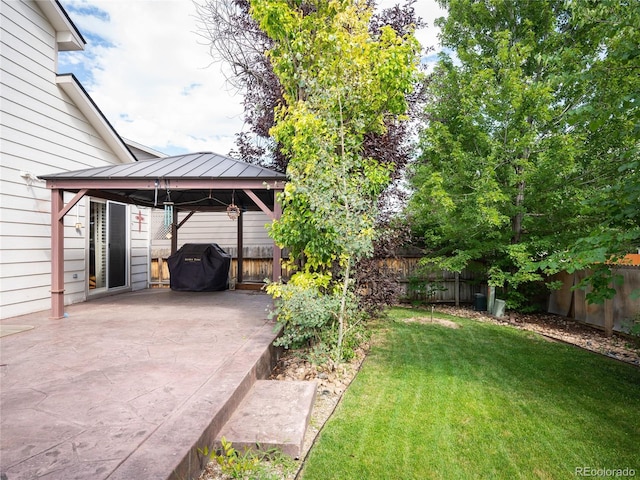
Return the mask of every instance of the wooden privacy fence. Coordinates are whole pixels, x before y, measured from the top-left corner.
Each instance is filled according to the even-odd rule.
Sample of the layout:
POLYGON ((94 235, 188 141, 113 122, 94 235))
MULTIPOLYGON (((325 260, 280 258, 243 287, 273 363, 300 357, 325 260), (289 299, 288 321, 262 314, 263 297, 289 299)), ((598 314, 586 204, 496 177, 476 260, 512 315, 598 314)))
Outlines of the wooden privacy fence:
MULTIPOLYGON (((560 280, 563 285, 561 289, 550 293, 547 312, 572 318, 583 323, 602 329, 609 334, 614 331, 626 332, 634 322, 640 322, 640 299, 633 296, 632 292, 640 288, 640 266, 621 266, 615 271, 624 277, 624 283, 616 288, 617 293, 614 299, 602 305, 586 303, 586 291, 571 289, 589 273, 584 271, 573 274, 561 273, 554 276, 550 280, 560 280)), ((408 255, 378 261, 378 268, 383 269, 398 282, 404 301, 424 301, 436 303, 475 304, 478 294, 489 295, 486 280, 482 274, 475 271, 465 270, 460 273, 442 271, 422 272, 418 265, 420 257, 413 255, 408 255)), ((262 283, 272 275, 272 246, 244 247, 243 282, 254 283, 262 283)), ((155 287, 169 287, 170 281, 167 260, 170 252, 166 249, 157 249, 152 252, 150 286, 155 287)), ((233 247, 223 247, 233 257, 230 274, 230 278, 237 278, 237 249, 233 247)), ((364 289, 365 293, 375 291, 377 285, 372 281, 364 289)), ((291 273, 283 270, 283 278, 287 279, 291 273)))
POLYGON ((589 271, 578 271, 572 274, 561 272, 550 279, 562 281, 562 288, 551 293, 549 300, 548 312, 572 318, 578 321, 604 330, 609 336, 613 331, 622 332, 628 332, 633 323, 640 321, 640 300, 631 293, 640 289, 640 266, 621 266, 614 269, 613 273, 621 275, 624 280, 622 284, 614 287, 617 293, 613 299, 605 301, 604 304, 589 304, 586 299, 587 291, 572 288, 588 275, 589 271))
MULTIPOLYGON (((271 246, 259 246, 255 247, 243 247, 243 282, 250 283, 264 283, 265 279, 271 279, 273 262, 271 246)), ((150 287, 168 287, 170 284, 170 274, 167 261, 170 254, 169 249, 154 249, 151 254, 150 283, 150 287)), ((238 276, 237 247, 223 247, 224 251, 232 256, 232 260, 229 275, 230 279, 236 279, 238 276)), ((283 268, 283 278, 288 278, 290 273, 283 268)))
MULTIPOLYGON (((462 303, 474 303, 476 293, 486 293, 486 282, 483 277, 476 272, 469 270, 464 270, 460 273, 443 270, 431 271, 426 273, 419 266, 420 257, 414 256, 397 256, 399 257, 377 260, 378 268, 395 279, 400 286, 402 299, 406 301, 419 301, 435 303, 454 303, 458 305, 462 303)), ((369 286, 369 290, 376 288, 372 281, 369 286)))
MULTIPOLYGON (((403 256, 378 261, 378 268, 385 270, 387 274, 393 276, 401 287, 401 293, 406 301, 426 301, 440 303, 473 303, 475 299, 475 294, 487 292, 485 280, 480 281, 477 273, 467 270, 457 273, 445 271, 432 272, 427 275, 417 276, 419 257, 414 256, 403 256)), ((243 251, 243 282, 252 283, 263 283, 265 279, 270 279, 272 274, 272 258, 271 245, 261 247, 245 247, 243 251)), ((170 283, 170 275, 167 262, 169 251, 165 249, 152 251, 150 274, 150 286, 155 287, 168 287, 170 283)), ((232 256, 232 262, 230 272, 230 278, 237 278, 237 248, 224 246, 224 250, 232 256)), ((283 278, 288 279, 291 273, 283 269, 283 278)), ((366 288, 370 291, 376 288, 372 281, 366 288)))

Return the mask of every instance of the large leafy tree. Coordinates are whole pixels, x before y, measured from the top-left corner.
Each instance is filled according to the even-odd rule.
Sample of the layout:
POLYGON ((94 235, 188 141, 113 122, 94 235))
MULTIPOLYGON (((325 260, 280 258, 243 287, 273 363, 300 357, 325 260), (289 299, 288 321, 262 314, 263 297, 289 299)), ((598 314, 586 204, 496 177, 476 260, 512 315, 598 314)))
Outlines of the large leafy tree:
POLYGON ((603 263, 612 253, 623 250, 637 234, 629 231, 637 226, 637 211, 632 206, 637 200, 637 87, 637 25, 638 13, 626 2, 505 1, 442 0, 450 15, 441 21, 443 45, 454 55, 442 55, 430 88, 432 102, 428 104, 428 126, 421 139, 423 154, 414 167, 412 181, 416 192, 409 211, 416 231, 438 264, 457 270, 476 260, 485 264, 492 284, 508 287, 512 306, 522 303, 521 286, 541 280, 545 273, 603 263))
POLYGON ((613 285, 621 279, 614 276, 610 262, 637 248, 640 244, 640 119, 640 10, 635 2, 622 2, 615 0, 605 0, 597 2, 568 2, 570 17, 566 31, 575 43, 582 45, 583 59, 567 58, 567 63, 579 64, 581 68, 566 73, 562 78, 563 83, 581 94, 569 122, 573 131, 580 134, 584 144, 579 160, 584 170, 576 182, 590 193, 582 206, 596 220, 576 242, 557 252, 541 265, 550 271, 566 268, 570 271, 587 267, 594 273, 582 283, 593 287, 587 296, 590 301, 600 302, 616 294, 613 285))
MULTIPOLYGON (((419 46, 411 32, 401 37, 391 27, 382 27, 375 36, 369 32, 371 8, 367 3, 350 0, 316 0, 304 4, 291 0, 254 0, 250 11, 274 43, 268 55, 282 88, 284 102, 276 111, 276 124, 270 131, 289 160, 287 170, 289 181, 282 196, 283 217, 271 227, 271 235, 279 245, 290 248, 292 257, 304 259, 304 264, 291 280, 293 286, 319 288, 321 294, 338 295, 340 303, 336 316, 338 328, 335 358, 339 360, 352 288, 353 267, 356 261, 372 254, 378 197, 391 180, 391 169, 384 159, 366 155, 363 147, 367 135, 384 135, 389 121, 399 121, 407 109, 407 97, 416 80, 419 46), (337 279, 330 274, 336 264, 339 268, 337 279)), ((271 289, 277 296, 283 291, 277 286, 271 289)))
POLYGON ((417 234, 423 238, 432 260, 449 269, 460 270, 473 261, 485 262, 493 285, 511 287, 511 303, 517 302, 516 292, 521 285, 542 278, 528 267, 533 258, 551 251, 567 238, 578 234, 574 213, 583 193, 566 180, 576 173, 578 146, 566 126, 566 105, 558 99, 557 75, 564 68, 556 53, 565 47, 560 23, 564 16, 562 0, 503 2, 452 1, 439 2, 448 8, 448 18, 441 20, 443 46, 456 55, 442 54, 429 89, 431 100, 427 107, 428 125, 421 138, 422 154, 413 171, 412 183, 416 191, 409 210, 417 234))

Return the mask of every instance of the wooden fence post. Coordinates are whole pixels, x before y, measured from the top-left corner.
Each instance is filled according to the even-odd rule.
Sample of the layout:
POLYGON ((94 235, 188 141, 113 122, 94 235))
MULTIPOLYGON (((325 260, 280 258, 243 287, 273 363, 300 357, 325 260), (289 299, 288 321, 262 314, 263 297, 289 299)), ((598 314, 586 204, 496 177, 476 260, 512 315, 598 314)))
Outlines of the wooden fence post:
POLYGON ((614 319, 613 299, 606 299, 604 305, 604 332, 606 337, 611 337, 613 333, 614 319))
POLYGON ((460 302, 460 279, 459 272, 455 272, 454 274, 455 282, 455 290, 454 294, 455 306, 459 308, 460 302))

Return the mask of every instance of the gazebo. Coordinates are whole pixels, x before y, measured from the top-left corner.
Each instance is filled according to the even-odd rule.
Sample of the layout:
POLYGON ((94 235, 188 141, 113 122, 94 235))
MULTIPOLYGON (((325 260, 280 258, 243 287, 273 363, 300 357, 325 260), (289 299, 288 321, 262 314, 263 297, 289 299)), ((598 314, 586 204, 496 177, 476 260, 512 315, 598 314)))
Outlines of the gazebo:
MULTIPOLYGON (((179 229, 194 213, 208 211, 218 212, 222 211, 237 217, 238 267, 238 283, 242 282, 242 240, 243 234, 242 211, 262 211, 272 219, 280 219, 281 209, 276 195, 283 190, 287 175, 275 171, 210 152, 195 153, 141 161, 133 163, 107 166, 40 176, 51 191, 51 257, 52 267, 51 298, 52 318, 61 318, 64 314, 64 217, 84 196, 88 196, 151 208, 163 208, 171 218, 171 254, 177 251, 179 229), (65 205, 63 192, 71 192, 76 194, 65 205), (178 211, 187 211, 187 215, 179 222, 178 211)), ((278 280, 281 275, 281 251, 274 243, 273 256, 273 279, 278 280)))

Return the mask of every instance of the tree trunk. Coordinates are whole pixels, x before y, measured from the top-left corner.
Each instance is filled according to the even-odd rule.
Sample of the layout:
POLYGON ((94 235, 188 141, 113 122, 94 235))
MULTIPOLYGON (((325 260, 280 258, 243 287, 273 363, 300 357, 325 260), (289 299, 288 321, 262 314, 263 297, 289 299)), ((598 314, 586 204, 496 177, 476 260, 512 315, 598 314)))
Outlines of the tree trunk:
MULTIPOLYGON (((517 185, 517 192, 515 201, 515 205, 517 210, 516 214, 512 218, 512 238, 511 243, 516 244, 520 243, 521 239, 522 231, 522 225, 523 221, 524 213, 521 209, 524 202, 524 197, 526 181, 520 180, 517 185)), ((521 166, 517 168, 521 171, 521 166)))
POLYGON ((346 310, 346 306, 350 277, 350 272, 351 260, 349 259, 346 266, 344 276, 342 294, 340 309, 338 319, 338 338, 336 348, 336 356, 335 363, 337 364, 341 362, 342 348, 346 310))
MULTIPOLYGON (((516 197, 514 202, 516 211, 515 215, 511 218, 512 228, 512 233, 511 244, 520 244, 523 227, 524 212, 522 207, 524 203, 526 182, 522 177, 525 169, 522 165, 515 165, 515 171, 518 181, 516 186, 517 188, 516 197)), ((525 148, 522 158, 523 164, 528 161, 530 154, 529 148, 525 148)))

